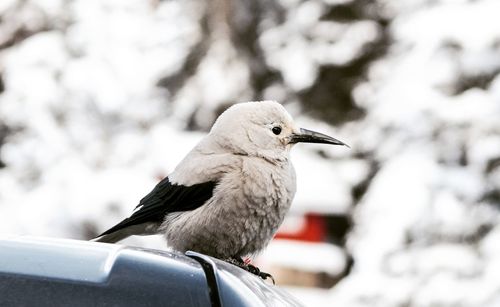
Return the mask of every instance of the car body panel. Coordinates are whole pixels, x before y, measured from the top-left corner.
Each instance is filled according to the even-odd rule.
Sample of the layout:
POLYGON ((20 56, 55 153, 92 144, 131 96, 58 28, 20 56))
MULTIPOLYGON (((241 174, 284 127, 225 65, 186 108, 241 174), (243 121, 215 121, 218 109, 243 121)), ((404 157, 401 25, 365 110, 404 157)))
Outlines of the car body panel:
POLYGON ((300 306, 299 302, 278 287, 265 282, 260 278, 226 262, 196 252, 188 252, 187 256, 177 252, 173 252, 122 246, 122 245, 73 240, 24 237, 12 237, 0 240, 0 306, 300 306))

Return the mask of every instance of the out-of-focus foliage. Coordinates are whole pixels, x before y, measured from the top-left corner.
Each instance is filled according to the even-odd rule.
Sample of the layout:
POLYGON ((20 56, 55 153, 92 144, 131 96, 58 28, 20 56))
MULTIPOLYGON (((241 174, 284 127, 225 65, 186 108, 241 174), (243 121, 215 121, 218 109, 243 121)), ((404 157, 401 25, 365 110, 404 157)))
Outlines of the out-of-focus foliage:
MULTIPOLYGON (((160 177, 165 176, 210 127, 217 115, 234 102, 269 98, 283 103, 303 126, 329 133, 351 144, 351 150, 320 146, 294 148, 293 158, 298 172, 298 192, 292 213, 311 211, 330 215, 335 243, 354 260, 346 275, 316 303, 326 306, 496 306, 500 304, 500 231, 499 220, 500 190, 500 25, 498 18, 500 3, 496 0, 457 1, 439 0, 310 0, 251 1, 237 0, 102 1, 94 0, 5 0, 0 3, 0 232, 89 238, 127 214, 160 177)), ((339 256, 335 270, 350 263, 339 256)), ((304 264, 322 260, 297 257, 304 264)))

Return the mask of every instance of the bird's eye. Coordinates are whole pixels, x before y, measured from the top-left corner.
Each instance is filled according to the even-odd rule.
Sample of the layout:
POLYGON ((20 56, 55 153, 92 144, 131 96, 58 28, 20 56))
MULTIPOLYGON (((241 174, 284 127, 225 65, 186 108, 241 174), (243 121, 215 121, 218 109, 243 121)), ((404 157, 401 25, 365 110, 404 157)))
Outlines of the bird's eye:
POLYGON ((281 127, 277 126, 272 128, 272 132, 276 135, 279 135, 280 134, 282 130, 281 127))

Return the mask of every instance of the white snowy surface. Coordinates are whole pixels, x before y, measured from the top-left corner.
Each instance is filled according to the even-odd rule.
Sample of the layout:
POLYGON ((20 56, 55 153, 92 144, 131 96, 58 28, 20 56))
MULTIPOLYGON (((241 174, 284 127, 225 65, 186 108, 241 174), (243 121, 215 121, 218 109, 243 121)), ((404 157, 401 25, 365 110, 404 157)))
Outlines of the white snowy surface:
MULTIPOLYGON (((500 306, 500 246, 499 205, 483 197, 491 191, 500 191, 500 167, 487 169, 500 154, 500 78, 498 74, 487 88, 474 87, 458 94, 455 88, 461 78, 500 71, 500 0, 457 1, 441 0, 380 0, 376 2, 390 19, 389 30, 392 37, 388 53, 370 67, 367 80, 354 89, 355 101, 368 112, 364 118, 337 128, 302 115, 296 101, 285 101, 301 126, 327 133, 347 142, 352 148, 297 145, 292 154, 298 177, 298 190, 292 210, 299 214, 305 212, 353 214, 354 226, 348 237, 346 252, 354 258, 353 270, 331 290, 292 288, 288 289, 310 306, 500 306), (351 189, 367 179, 373 162, 378 170, 362 198, 355 204, 351 189), (353 156, 362 151, 370 156, 353 156)), ((0 70, 6 90, 0 94, 0 122, 14 129, 0 152, 7 167, 0 169, 0 234, 85 238, 89 230, 100 232, 127 215, 160 178, 165 177, 204 134, 183 129, 192 110, 203 127, 212 121, 213 111, 228 102, 249 100, 249 71, 235 47, 216 35, 197 73, 174 99, 167 90, 156 87, 159 78, 176 73, 202 33, 198 22, 204 8, 196 1, 105 1, 10 0, 0 2, 0 46, 21 28, 35 34, 0 50, 0 70)), ((367 20, 349 24, 318 20, 328 4, 352 1, 282 1, 286 9, 286 20, 281 26, 264 28, 259 40, 267 64, 280 73, 286 86, 296 92, 307 88, 317 80, 320 64, 340 65, 356 58, 367 44, 378 38, 382 31, 376 23, 367 20)), ((338 270, 346 261, 333 246, 314 247, 273 242, 267 251, 269 259, 308 270, 338 270), (317 261, 318 254, 326 257, 324 262, 317 261)), ((162 237, 130 238, 125 244, 164 248, 162 237)), ((277 85, 265 89, 266 98, 279 99, 289 91, 277 85)))
POLYGON ((342 249, 331 244, 326 243, 302 242, 280 239, 271 242, 263 253, 259 256, 258 260, 259 264, 263 264, 267 267, 271 267, 274 265, 304 271, 318 273, 327 273, 333 276, 338 276, 346 269, 347 259, 345 254, 342 249))

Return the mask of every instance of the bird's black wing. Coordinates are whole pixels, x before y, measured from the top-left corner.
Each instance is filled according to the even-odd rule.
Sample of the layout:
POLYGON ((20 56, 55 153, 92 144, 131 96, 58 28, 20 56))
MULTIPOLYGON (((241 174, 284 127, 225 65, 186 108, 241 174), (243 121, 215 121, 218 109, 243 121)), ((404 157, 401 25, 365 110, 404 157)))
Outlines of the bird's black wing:
POLYGON ((206 182, 189 186, 180 185, 171 183, 167 176, 156 185, 154 189, 141 200, 134 213, 128 218, 101 234, 100 236, 112 233, 124 228, 131 226, 150 222, 157 223, 161 223, 167 213, 193 210, 201 206, 212 197, 214 189, 217 183, 213 181, 206 182))

